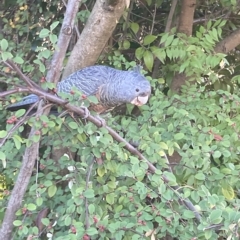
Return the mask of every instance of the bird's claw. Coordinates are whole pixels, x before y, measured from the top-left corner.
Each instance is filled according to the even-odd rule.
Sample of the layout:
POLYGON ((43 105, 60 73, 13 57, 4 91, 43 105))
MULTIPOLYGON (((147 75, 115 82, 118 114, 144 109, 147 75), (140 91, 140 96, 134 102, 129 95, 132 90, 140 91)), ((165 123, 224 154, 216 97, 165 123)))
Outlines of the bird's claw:
POLYGON ((101 127, 105 127, 106 125, 106 120, 100 117, 101 116, 96 116, 96 117, 101 123, 101 127))
POLYGON ((85 119, 89 117, 90 116, 90 112, 87 107, 83 106, 80 107, 84 110, 84 115, 83 119, 85 119))
MULTIPOLYGON (((89 117, 90 116, 90 112, 87 107, 83 106, 80 107, 84 110, 84 115, 83 119, 85 119, 89 117)), ((101 123, 101 127, 102 127, 106 126, 106 122, 105 119, 104 119, 97 115, 96 117, 101 123)))

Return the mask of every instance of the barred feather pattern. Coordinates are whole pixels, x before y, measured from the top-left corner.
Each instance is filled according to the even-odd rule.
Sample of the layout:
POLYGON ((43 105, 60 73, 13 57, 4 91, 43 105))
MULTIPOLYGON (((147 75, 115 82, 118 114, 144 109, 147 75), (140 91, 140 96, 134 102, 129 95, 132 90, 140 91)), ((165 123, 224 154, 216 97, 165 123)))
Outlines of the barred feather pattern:
MULTIPOLYGON (((141 74, 139 70, 124 71, 115 69, 107 66, 98 65, 94 66, 87 67, 72 74, 64 80, 58 83, 57 88, 57 93, 69 93, 73 88, 77 88, 80 91, 87 96, 94 95, 98 97, 100 104, 107 108, 111 108, 124 103, 131 103, 135 99, 139 97, 149 97, 151 92, 151 87, 149 81, 141 74)), ((38 100, 38 96, 32 94, 24 98, 20 102, 12 104, 7 107, 8 110, 16 110, 24 107, 24 106, 32 104, 38 100)))

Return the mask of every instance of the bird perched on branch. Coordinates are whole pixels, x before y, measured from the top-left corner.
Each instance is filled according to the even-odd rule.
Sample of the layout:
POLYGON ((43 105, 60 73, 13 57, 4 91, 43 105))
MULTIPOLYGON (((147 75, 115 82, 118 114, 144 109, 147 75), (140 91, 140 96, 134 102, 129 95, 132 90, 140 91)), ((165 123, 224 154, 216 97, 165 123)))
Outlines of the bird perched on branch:
MULTIPOLYGON (((139 106, 146 104, 148 100, 151 93, 151 87, 149 81, 140 73, 140 69, 137 67, 130 71, 125 71, 119 70, 106 66, 97 65, 84 68, 72 74, 67 78, 57 84, 57 89, 56 93, 70 93, 73 88, 75 88, 81 92, 86 96, 96 96, 98 100, 99 104, 92 104, 89 109, 95 111, 99 114, 105 112, 109 109, 113 108, 120 105, 124 103, 130 103, 139 106)), ((32 104, 38 101, 39 97, 36 95, 32 94, 25 97, 19 102, 12 104, 7 107, 7 110, 14 111, 24 108, 28 108, 32 104)))

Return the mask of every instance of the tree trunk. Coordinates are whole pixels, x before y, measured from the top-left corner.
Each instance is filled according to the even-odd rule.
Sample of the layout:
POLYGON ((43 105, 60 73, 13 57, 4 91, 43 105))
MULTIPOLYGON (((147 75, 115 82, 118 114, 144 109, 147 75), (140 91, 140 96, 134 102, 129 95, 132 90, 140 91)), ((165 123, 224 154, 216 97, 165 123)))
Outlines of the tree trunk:
POLYGON ((120 17, 121 17, 124 11, 125 5, 125 1, 121 0, 113 1, 108 1, 97 0, 85 27, 70 56, 67 65, 63 74, 62 79, 64 79, 74 72, 84 67, 94 64, 98 58, 112 34, 120 17))
MULTIPOLYGON (((194 17, 194 13, 196 4, 196 0, 182 0, 181 11, 179 19, 178 32, 183 33, 189 36, 192 34, 192 29, 194 17)), ((182 73, 176 73, 173 79, 170 87, 173 93, 174 92, 179 93, 182 85, 187 81, 187 77, 182 73)))

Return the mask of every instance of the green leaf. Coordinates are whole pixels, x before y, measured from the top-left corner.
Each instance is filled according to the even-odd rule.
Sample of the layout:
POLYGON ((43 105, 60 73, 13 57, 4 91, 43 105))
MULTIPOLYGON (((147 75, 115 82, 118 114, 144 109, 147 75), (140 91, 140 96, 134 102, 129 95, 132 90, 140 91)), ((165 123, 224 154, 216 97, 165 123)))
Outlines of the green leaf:
POLYGON ((153 56, 152 52, 151 52, 147 50, 144 52, 144 57, 143 55, 144 59, 144 62, 149 71, 152 71, 153 63, 153 59, 154 61, 153 56))
POLYGON ((174 139, 177 140, 183 139, 185 135, 183 134, 185 133, 178 133, 174 135, 174 139))
POLYGON ((24 61, 20 56, 16 56, 13 60, 15 63, 19 64, 23 64, 24 62, 24 61))
POLYGON ((37 208, 35 204, 30 203, 30 204, 27 205, 27 209, 30 211, 33 211, 37 209, 35 208, 37 208))
POLYGON ((95 206, 93 204, 89 204, 88 208, 89 214, 93 214, 95 211, 95 206))
POLYGON ((214 223, 214 221, 220 219, 222 215, 222 210, 220 209, 214 209, 216 210, 212 210, 209 216, 211 223, 214 223))
POLYGON ((207 230, 204 232, 205 238, 206 239, 211 239, 212 235, 212 230, 207 230))
POLYGON ((224 189, 222 186, 222 192, 224 196, 227 200, 231 200, 234 199, 235 196, 233 188, 229 185, 228 186, 224 186, 224 189))
POLYGON ((45 50, 41 52, 41 56, 42 56, 47 59, 50 57, 51 53, 47 48, 46 50, 45 50))
POLYGON ((1 56, 3 61, 6 61, 8 59, 12 59, 13 57, 13 55, 9 52, 1 52, 1 56))
POLYGON ((0 138, 3 138, 7 136, 7 131, 3 130, 0 130, 0 138))
POLYGON ((50 34, 49 37, 50 40, 52 44, 55 44, 57 42, 58 38, 58 36, 54 34, 50 34))
POLYGON ((113 193, 108 194, 106 195, 106 199, 107 203, 111 205, 114 204, 114 198, 115 194, 113 193))
POLYGON ((100 166, 99 168, 98 166, 97 172, 100 177, 103 177, 106 172, 105 168, 103 167, 105 166, 100 166))
POLYGON ((228 168, 222 168, 221 171, 221 173, 225 174, 223 175, 228 175, 232 173, 232 170, 228 168))
POLYGON ((47 226, 51 223, 50 222, 48 218, 42 218, 41 221, 43 224, 43 225, 47 226))
POLYGON ((184 210, 183 215, 186 219, 191 219, 195 218, 195 216, 194 212, 193 212, 189 210, 184 210))
POLYGON ((64 221, 65 226, 70 226, 72 222, 72 218, 68 215, 67 215, 64 221))
POLYGON ((2 39, 0 45, 1 45, 1 49, 2 51, 6 51, 8 47, 8 41, 6 39, 2 39))
POLYGON ((196 174, 195 177, 196 179, 201 180, 205 180, 205 175, 202 173, 200 172, 196 174))
POLYGON ((21 143, 23 142, 20 136, 18 135, 14 135, 12 138, 14 142, 16 149, 18 149, 18 151, 21 147, 21 143))
POLYGON ((152 3, 152 0, 146 0, 146 1, 149 7, 152 3))
POLYGON ((94 190, 92 189, 87 189, 83 194, 84 197, 88 198, 92 198, 96 195, 94 195, 94 190))
POLYGON ((53 185, 49 187, 48 190, 48 195, 50 198, 54 196, 56 193, 57 189, 56 185, 53 185))
POLYGON ((124 50, 125 49, 129 49, 130 47, 130 42, 128 40, 124 40, 122 44, 124 50))
POLYGON ((164 45, 165 47, 169 46, 172 42, 174 38, 174 35, 170 35, 166 40, 164 45))
POLYGON ((168 147, 166 143, 162 142, 159 143, 159 144, 162 149, 167 150, 168 150, 168 147))
POLYGON ((37 197, 36 202, 37 206, 42 206, 43 202, 43 198, 41 197, 37 197))
POLYGON ((59 22, 60 21, 55 21, 57 22, 53 22, 50 26, 50 30, 53 31, 53 29, 54 29, 58 26, 59 22))
POLYGON ((15 220, 13 223, 13 225, 17 227, 22 225, 22 221, 18 220, 15 220))
POLYGON ((78 128, 78 124, 75 122, 72 122, 68 123, 69 127, 73 129, 77 129, 78 128))
POLYGON ((214 151, 213 156, 214 158, 218 158, 222 155, 220 151, 214 151))
POLYGON ((176 186, 176 178, 174 174, 170 172, 164 172, 164 174, 168 180, 170 185, 174 186, 175 184, 176 186))
POLYGON ((163 64, 165 62, 166 58, 166 51, 165 53, 164 49, 155 49, 153 52, 153 53, 163 64))
POLYGON ((44 183, 44 186, 49 187, 53 185, 52 181, 48 180, 47 179, 44 183))
POLYGON ((41 63, 39 66, 39 68, 40 72, 44 73, 46 69, 44 64, 41 63))
POLYGON ((36 143, 40 141, 41 135, 40 134, 38 135, 34 135, 32 140, 34 140, 32 141, 36 143))
POLYGON ((2 160, 3 169, 4 168, 6 168, 6 156, 4 152, 0 151, 0 160, 2 160))
POLYGON ((86 233, 90 236, 97 235, 98 234, 98 230, 96 228, 90 227, 86 230, 86 233))
POLYGON ((134 22, 132 22, 130 26, 132 30, 135 34, 139 31, 139 24, 134 22))
POLYGON ((168 150, 168 155, 171 156, 172 156, 174 152, 174 148, 173 147, 169 147, 168 150))
POLYGON ((147 45, 152 43, 152 42, 156 40, 157 36, 152 35, 149 35, 145 36, 143 41, 143 45, 147 45))
POLYGON ((140 47, 136 49, 135 55, 138 60, 141 60, 145 52, 145 49, 141 47, 140 47))
POLYGON ((44 28, 44 29, 41 30, 39 34, 40 39, 41 38, 44 38, 48 36, 50 32, 49 30, 44 28))
POLYGON ((160 44, 161 44, 166 41, 169 35, 169 33, 164 33, 164 34, 161 39, 160 44))
POLYGON ((21 109, 15 112, 15 116, 18 118, 24 115, 26 111, 25 109, 21 109))

